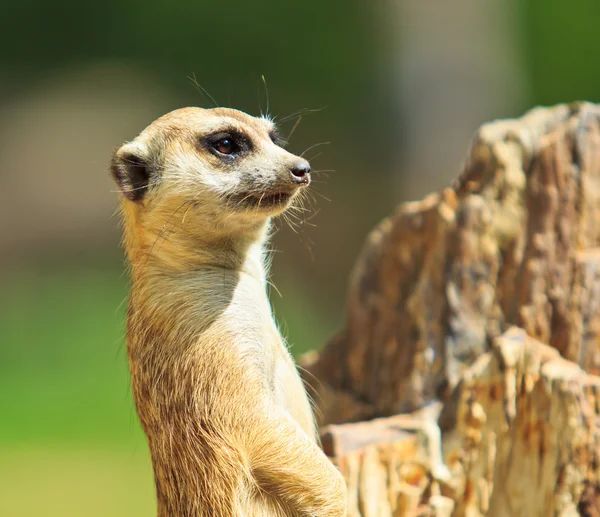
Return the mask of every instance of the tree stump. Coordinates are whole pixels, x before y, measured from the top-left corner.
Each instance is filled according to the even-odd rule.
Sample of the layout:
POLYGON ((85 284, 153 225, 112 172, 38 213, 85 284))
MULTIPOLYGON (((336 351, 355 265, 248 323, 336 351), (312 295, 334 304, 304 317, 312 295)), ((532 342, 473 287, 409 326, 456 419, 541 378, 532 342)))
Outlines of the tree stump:
POLYGON ((600 107, 585 103, 534 109, 519 120, 496 121, 483 126, 475 136, 463 173, 451 186, 418 202, 403 204, 370 234, 350 279, 345 328, 329 342, 320 354, 312 353, 302 360, 303 366, 320 381, 316 387, 322 420, 324 449, 345 475, 349 488, 349 516, 387 516, 600 516, 600 189, 600 107))

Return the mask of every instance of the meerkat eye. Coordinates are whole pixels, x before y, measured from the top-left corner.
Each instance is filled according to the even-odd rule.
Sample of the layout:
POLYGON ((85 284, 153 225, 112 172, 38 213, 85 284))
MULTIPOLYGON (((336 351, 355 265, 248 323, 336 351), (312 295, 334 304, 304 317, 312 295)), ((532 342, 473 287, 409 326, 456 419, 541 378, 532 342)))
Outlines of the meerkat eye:
POLYGON ((212 144, 214 149, 221 154, 228 155, 232 154, 237 151, 238 147, 236 143, 232 137, 227 136, 220 139, 216 141, 212 144))
POLYGON ((204 148, 209 150, 214 154, 222 158, 232 159, 241 157, 252 150, 252 144, 249 138, 243 133, 235 131, 222 131, 207 135, 201 138, 200 142, 204 148))

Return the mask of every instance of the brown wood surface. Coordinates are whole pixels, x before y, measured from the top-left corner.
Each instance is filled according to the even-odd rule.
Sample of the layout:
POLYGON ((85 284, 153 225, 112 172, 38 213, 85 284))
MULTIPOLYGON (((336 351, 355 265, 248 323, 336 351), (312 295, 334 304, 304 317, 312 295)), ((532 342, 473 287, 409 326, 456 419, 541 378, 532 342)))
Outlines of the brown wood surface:
POLYGON ((600 107, 585 103, 534 109, 521 119, 491 122, 476 133, 462 174, 452 186, 421 201, 403 204, 369 235, 350 280, 345 328, 327 344, 322 353, 304 357, 303 366, 320 381, 315 384, 323 424, 333 424, 323 430, 324 448, 345 475, 349 488, 349 516, 388 516, 600 516, 600 107))

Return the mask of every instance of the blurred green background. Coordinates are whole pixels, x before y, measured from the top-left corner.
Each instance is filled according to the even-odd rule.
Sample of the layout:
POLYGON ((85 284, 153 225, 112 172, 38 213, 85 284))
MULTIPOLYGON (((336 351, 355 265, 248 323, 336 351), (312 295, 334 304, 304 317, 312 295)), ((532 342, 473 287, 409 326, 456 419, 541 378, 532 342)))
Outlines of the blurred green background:
MULTIPOLYGON (((30 0, 3 4, 3 29, 0 33, 0 280, 0 516, 145 516, 154 513, 152 476, 147 449, 131 399, 123 336, 127 288, 115 211, 117 196, 106 172, 111 150, 134 136, 158 115, 184 105, 212 105, 187 79, 191 75, 220 103, 258 114, 268 106, 262 75, 267 79, 270 113, 280 118, 308 108, 289 145, 297 153, 318 142, 332 142, 309 151, 315 173, 313 213, 294 231, 282 223, 276 235, 273 280, 283 295, 273 294, 274 310, 296 353, 320 346, 343 324, 344 291, 349 273, 367 231, 399 201, 417 197, 445 185, 457 174, 471 134, 480 123, 493 118, 516 116, 533 105, 580 99, 600 101, 600 40, 595 29, 600 16, 600 2, 590 0, 571 3, 555 0, 425 2, 421 0, 257 2, 128 1, 83 2, 30 0)), ((282 125, 284 134, 296 124, 293 118, 282 125)))

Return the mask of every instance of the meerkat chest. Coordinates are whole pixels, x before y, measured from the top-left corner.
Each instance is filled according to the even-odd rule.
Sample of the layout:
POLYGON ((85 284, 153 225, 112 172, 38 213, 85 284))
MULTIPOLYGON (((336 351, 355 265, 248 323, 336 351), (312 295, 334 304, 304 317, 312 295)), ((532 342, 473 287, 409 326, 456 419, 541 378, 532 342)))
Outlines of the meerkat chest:
POLYGON ((252 293, 251 286, 241 285, 232 310, 239 315, 245 314, 240 320, 239 334, 244 337, 239 343, 239 352, 245 354, 249 360, 258 361, 259 371, 263 372, 265 385, 270 392, 276 404, 287 410, 312 439, 315 435, 315 427, 313 415, 309 400, 295 364, 275 323, 267 297, 252 293))
MULTIPOLYGON (((172 286, 170 291, 176 294, 171 313, 182 328, 195 327, 202 329, 196 351, 203 365, 202 371, 212 379, 226 377, 228 371, 235 371, 254 385, 262 385, 265 395, 280 407, 288 411, 311 438, 315 438, 315 427, 310 403, 297 369, 273 318, 270 304, 263 284, 255 278, 248 275, 227 275, 221 270, 208 270, 199 275, 180 279, 177 285, 172 286), (182 305, 187 306, 187 310, 181 309, 182 305)), ((214 389, 214 383, 210 381, 207 385, 214 389)))
POLYGON ((296 367, 287 350, 285 350, 285 357, 278 358, 276 362, 274 380, 274 395, 278 404, 286 409, 290 414, 299 424, 309 437, 316 440, 316 427, 310 402, 303 384, 296 367))

